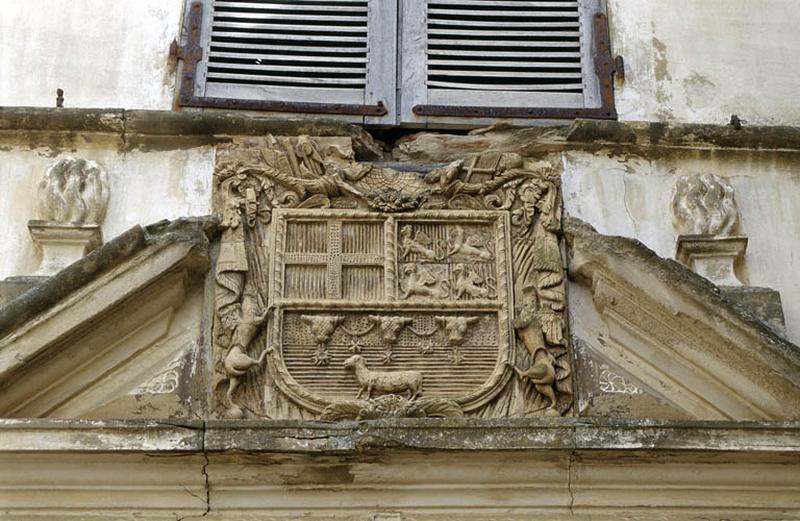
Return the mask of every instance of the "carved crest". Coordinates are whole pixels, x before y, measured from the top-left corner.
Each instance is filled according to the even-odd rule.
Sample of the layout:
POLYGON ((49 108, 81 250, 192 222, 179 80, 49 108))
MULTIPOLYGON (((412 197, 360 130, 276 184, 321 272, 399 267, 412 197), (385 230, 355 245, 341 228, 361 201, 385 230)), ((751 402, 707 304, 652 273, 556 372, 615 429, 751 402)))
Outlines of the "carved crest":
MULTIPOLYGON (((307 409, 319 413, 337 401, 410 391, 375 384, 366 397, 362 392, 365 379, 378 381, 409 371, 417 373, 426 397, 451 400, 466 412, 490 401, 508 380, 506 364, 512 362, 509 340, 511 335, 508 267, 508 214, 496 211, 439 211, 421 210, 400 215, 346 210, 280 210, 273 212, 273 255, 269 301, 279 311, 272 325, 270 344, 280 346, 281 356, 273 357, 275 383, 284 394, 307 409), (409 250, 401 238, 405 229, 417 235, 424 234, 430 238, 431 255, 409 250), (487 290, 483 293, 456 290, 467 266, 474 279, 469 289, 487 290), (466 234, 483 240, 468 250, 453 236, 466 234), (355 356, 360 357, 358 366, 348 368, 345 362, 355 356)), ((416 396, 421 388, 407 394, 416 396)))
POLYGON ((563 267, 559 247, 561 201, 558 175, 548 163, 528 163, 516 154, 490 153, 454 163, 425 175, 354 162, 346 141, 305 137, 269 138, 265 142, 219 150, 216 176, 217 202, 225 227, 216 271, 217 285, 215 336, 219 363, 220 401, 228 416, 355 418, 390 416, 445 416, 467 414, 490 417, 532 414, 562 414, 571 407, 569 351, 565 340, 563 267))

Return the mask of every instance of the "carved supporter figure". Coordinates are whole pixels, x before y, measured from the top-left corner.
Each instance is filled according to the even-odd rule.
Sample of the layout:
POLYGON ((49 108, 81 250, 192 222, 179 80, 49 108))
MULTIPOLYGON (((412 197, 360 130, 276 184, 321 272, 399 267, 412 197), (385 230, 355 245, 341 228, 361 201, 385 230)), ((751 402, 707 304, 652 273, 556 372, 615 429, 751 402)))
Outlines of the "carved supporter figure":
POLYGON ((546 397, 549 401, 546 411, 547 415, 560 416, 557 406, 557 400, 555 392, 557 382, 565 379, 569 376, 569 372, 566 368, 556 369, 557 361, 548 349, 543 332, 544 328, 540 319, 540 313, 531 312, 531 308, 521 310, 520 316, 514 324, 518 334, 524 345, 530 354, 532 362, 530 367, 524 371, 510 364, 510 366, 520 378, 530 380, 537 392, 546 397))
POLYGON ((39 185, 37 215, 40 220, 81 225, 99 225, 104 220, 108 204, 109 194, 108 175, 98 164, 93 161, 68 157, 57 162, 48 169, 39 185))
POLYGON ((262 364, 265 358, 273 349, 269 348, 262 353, 258 359, 254 359, 247 354, 248 347, 268 318, 271 308, 259 313, 255 295, 247 290, 243 296, 239 318, 234 329, 231 344, 224 358, 224 365, 226 376, 229 382, 228 389, 226 394, 228 401, 228 415, 232 417, 243 417, 243 410, 234 402, 233 395, 239 384, 241 379, 251 369, 262 364))

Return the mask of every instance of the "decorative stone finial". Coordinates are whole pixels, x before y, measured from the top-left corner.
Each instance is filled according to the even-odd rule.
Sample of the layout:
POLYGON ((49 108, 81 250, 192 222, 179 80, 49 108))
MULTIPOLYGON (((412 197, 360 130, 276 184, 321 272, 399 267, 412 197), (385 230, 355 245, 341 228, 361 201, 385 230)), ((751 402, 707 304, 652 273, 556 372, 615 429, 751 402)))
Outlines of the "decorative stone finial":
POLYGON ((675 186, 675 192, 672 203, 673 215, 673 224, 680 235, 696 235, 716 237, 729 237, 734 235, 739 223, 739 212, 734 196, 734 190, 727 181, 711 173, 706 173, 699 175, 683 175, 677 182, 675 186))
POLYGON ((725 180, 711 173, 698 175, 684 175, 676 182, 674 195, 672 201, 673 225, 679 234, 676 259, 694 271, 720 286, 742 286, 741 282, 736 275, 734 269, 734 262, 745 254, 747 243, 747 237, 736 234, 739 222, 739 214, 732 186, 725 180))
POLYGON ((42 261, 36 275, 45 276, 52 275, 79 259, 102 243, 101 225, 105 217, 109 198, 109 187, 107 174, 96 162, 68 157, 58 161, 46 171, 38 189, 37 220, 31 220, 28 225, 33 241, 42 253, 42 261))
POLYGON ((107 174, 96 162, 68 157, 58 161, 48 169, 39 185, 37 215, 38 219, 45 221, 86 225, 100 225, 105 217, 109 196, 109 191, 107 174))

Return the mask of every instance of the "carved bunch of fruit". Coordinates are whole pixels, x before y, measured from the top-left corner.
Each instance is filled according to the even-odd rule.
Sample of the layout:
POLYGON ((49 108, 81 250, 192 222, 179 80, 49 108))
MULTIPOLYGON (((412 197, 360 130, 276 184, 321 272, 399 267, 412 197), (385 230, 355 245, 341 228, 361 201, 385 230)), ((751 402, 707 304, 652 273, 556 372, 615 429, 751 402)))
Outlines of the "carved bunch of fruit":
POLYGON ((254 294, 245 293, 242 300, 240 315, 234 328, 231 343, 225 355, 223 362, 226 376, 229 382, 226 395, 228 402, 227 415, 231 417, 240 417, 244 415, 243 409, 234 401, 234 393, 239 385, 241 379, 252 369, 262 364, 267 354, 272 352, 272 348, 268 348, 256 359, 247 354, 248 347, 266 321, 272 308, 259 312, 254 294))
POLYGON ((373 392, 380 395, 408 393, 408 400, 416 399, 422 393, 423 375, 418 371, 375 371, 368 369, 364 358, 360 355, 353 355, 344 362, 344 367, 354 373, 360 387, 355 399, 359 399, 364 396, 368 399, 372 398, 373 392))
POLYGON ((327 345, 336 329, 344 320, 344 316, 336 315, 302 315, 301 319, 305 324, 309 326, 311 334, 315 342, 317 348, 312 358, 316 366, 327 366, 330 362, 330 358, 327 345))
POLYGON ((463 343, 464 338, 470 326, 478 321, 479 317, 449 316, 437 316, 435 320, 442 325, 447 336, 448 345, 453 349, 450 358, 451 362, 455 365, 459 365, 463 359, 460 349, 463 343))
POLYGON ((95 225, 102 224, 106 213, 109 197, 109 186, 107 173, 94 161, 68 157, 58 161, 47 170, 39 185, 37 216, 41 220, 80 225, 95 225))
POLYGON ((406 327, 413 323, 413 319, 406 317, 385 317, 370 315, 369 318, 372 322, 378 325, 383 343, 384 347, 384 351, 382 361, 384 365, 391 363, 393 359, 393 348, 397 343, 401 331, 406 327))

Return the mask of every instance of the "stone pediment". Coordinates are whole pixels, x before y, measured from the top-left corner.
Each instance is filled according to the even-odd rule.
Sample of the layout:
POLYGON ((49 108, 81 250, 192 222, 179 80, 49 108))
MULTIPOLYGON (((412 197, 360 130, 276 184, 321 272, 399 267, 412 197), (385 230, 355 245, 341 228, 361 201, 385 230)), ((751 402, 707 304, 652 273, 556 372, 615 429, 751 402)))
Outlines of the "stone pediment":
MULTIPOLYGON (((636 240, 601 235, 586 224, 574 219, 566 219, 565 233, 570 255, 569 264, 572 332, 583 348, 578 356, 590 361, 589 365, 607 365, 601 385, 624 401, 637 394, 645 394, 674 410, 676 417, 717 420, 756 420, 797 418, 800 414, 800 349, 775 333, 771 327, 724 297, 716 286, 674 261, 661 258, 636 240)), ((590 392, 583 395, 581 409, 592 409, 590 392)), ((642 415, 643 411, 634 407, 627 414, 642 415)), ((655 402, 645 408, 656 407, 655 402)))
POLYGON ((74 418, 134 417, 183 417, 194 414, 191 404, 194 386, 203 384, 190 381, 188 375, 197 371, 202 307, 203 276, 208 269, 208 240, 203 228, 213 228, 213 222, 186 220, 133 228, 19 297, 0 310, 0 417, 51 417, 74 418))
POLYGON ((222 147, 217 154, 215 203, 220 223, 183 221, 130 230, 0 310, 0 417, 127 418, 375 419, 389 416, 502 418, 506 417, 599 415, 714 420, 796 419, 800 410, 800 350, 724 298, 717 288, 673 261, 663 260, 634 240, 603 236, 577 221, 561 219, 560 177, 553 165, 506 152, 477 154, 423 174, 355 161, 348 140, 332 138, 272 138, 222 147))

